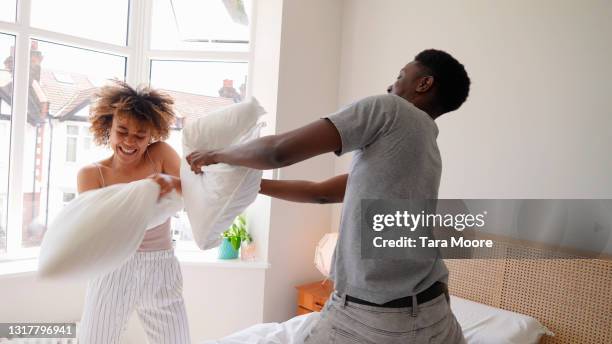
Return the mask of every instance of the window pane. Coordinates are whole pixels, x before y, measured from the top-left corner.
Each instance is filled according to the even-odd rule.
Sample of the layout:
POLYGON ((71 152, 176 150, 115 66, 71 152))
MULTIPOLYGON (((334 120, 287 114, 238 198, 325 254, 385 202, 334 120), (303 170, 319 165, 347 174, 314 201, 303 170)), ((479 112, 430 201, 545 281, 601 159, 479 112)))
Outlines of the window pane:
POLYGON ((93 141, 92 143, 93 140, 91 136, 86 136, 84 137, 83 138, 83 148, 86 152, 87 151, 91 150, 92 145, 93 141))
POLYGON ((177 50, 220 50, 247 51, 249 47, 250 27, 251 0, 154 0, 153 5, 151 37, 151 49, 177 50))
POLYGON ((76 162, 76 151, 77 147, 76 146, 77 142, 75 141, 78 140, 74 137, 68 137, 66 143, 67 141, 66 150, 66 162, 76 162))
MULTIPOLYGON (((175 100, 175 109, 179 117, 179 127, 191 118, 197 118, 223 107, 242 100, 246 94, 248 63, 238 62, 206 62, 184 61, 164 61, 154 60, 151 64, 151 83, 152 87, 161 89, 171 95, 175 100)), ((182 155, 180 132, 174 132, 167 141, 182 155)))
POLYGON ((161 88, 203 97, 197 98, 200 103, 203 99, 208 104, 213 99, 221 100, 222 103, 226 103, 228 98, 238 103, 246 92, 246 86, 248 67, 248 63, 244 62, 190 61, 179 61, 153 60, 151 64, 151 85, 156 88, 161 88))
POLYGON ((31 25, 40 28, 120 45, 126 45, 128 25, 128 12, 129 0, 86 1, 78 0, 32 0, 31 9, 31 25))
POLYGON ((17 5, 16 0, 0 0, 0 21, 11 22, 15 22, 16 18, 16 7, 17 5))
MULTIPOLYGON (((248 67, 248 63, 222 62, 165 61, 151 61, 151 86, 167 93, 175 99, 175 110, 179 118, 177 126, 167 141, 182 157, 181 134, 180 128, 187 122, 234 103, 242 101, 246 93, 246 87, 248 67)), ((186 214, 182 212, 173 218, 173 227, 177 240, 193 240, 186 214)))
POLYGON ((67 135, 78 135, 79 133, 78 129, 79 130, 78 126, 71 125, 67 125, 67 135))
POLYGON ((15 36, 6 34, 0 33, 0 61, 3 63, 0 66, 0 118, 3 120, 9 120, 12 112, 11 106, 12 104, 13 82, 13 75, 12 71, 14 63, 13 64, 14 54, 15 36))
POLYGON ((110 78, 124 79, 126 58, 47 42, 33 40, 31 50, 30 87, 26 130, 25 134, 23 187, 24 191, 24 213, 22 233, 23 246, 39 246, 47 224, 64 204, 63 193, 76 193, 76 174, 83 165, 100 160, 110 155, 106 148, 96 147, 85 153, 78 145, 86 135, 90 137, 88 120, 90 100, 97 88, 110 78), (66 160, 75 162, 66 165, 66 160))
MULTIPOLYGON (((13 62, 13 52, 15 41, 15 36, 0 33, 0 59, 3 63, 0 67, 0 253, 4 253, 6 249, 8 201, 8 172, 9 166, 11 121, 13 90, 13 75, 12 70, 13 62)), ((2 10, 4 5, 1 5, 0 10, 2 10)))

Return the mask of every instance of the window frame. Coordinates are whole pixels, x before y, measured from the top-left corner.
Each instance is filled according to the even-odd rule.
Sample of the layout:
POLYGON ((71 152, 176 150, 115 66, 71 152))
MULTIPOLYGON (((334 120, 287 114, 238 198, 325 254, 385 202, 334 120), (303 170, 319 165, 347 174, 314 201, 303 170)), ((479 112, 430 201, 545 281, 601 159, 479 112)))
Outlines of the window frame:
POLYGON ((126 58, 125 79, 130 85, 150 84, 151 64, 152 60, 182 61, 186 60, 195 61, 244 62, 248 63, 247 96, 250 95, 252 85, 254 42, 257 0, 252 0, 251 13, 249 49, 245 52, 217 49, 213 51, 165 50, 151 50, 151 31, 153 0, 127 0, 128 7, 127 45, 118 45, 38 28, 30 26, 31 0, 17 0, 17 17, 15 22, 0 22, 0 32, 15 36, 15 49, 13 81, 13 99, 10 130, 11 138, 9 153, 9 162, 7 200, 8 204, 6 225, 7 231, 6 253, 0 253, 0 260, 12 259, 9 257, 37 256, 38 252, 37 248, 22 248, 22 217, 9 215, 22 213, 23 205, 23 189, 25 134, 27 128, 26 116, 15 116, 27 112, 30 54, 30 40, 40 40, 122 57, 126 58))

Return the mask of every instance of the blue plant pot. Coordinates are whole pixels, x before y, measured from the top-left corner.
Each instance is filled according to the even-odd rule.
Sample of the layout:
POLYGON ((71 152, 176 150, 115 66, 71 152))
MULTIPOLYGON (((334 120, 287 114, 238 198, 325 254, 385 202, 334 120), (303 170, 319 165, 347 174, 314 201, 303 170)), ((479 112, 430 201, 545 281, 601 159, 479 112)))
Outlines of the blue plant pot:
POLYGON ((221 245, 219 247, 219 259, 234 259, 238 258, 239 252, 238 250, 234 249, 234 248, 231 244, 228 238, 223 238, 221 245))

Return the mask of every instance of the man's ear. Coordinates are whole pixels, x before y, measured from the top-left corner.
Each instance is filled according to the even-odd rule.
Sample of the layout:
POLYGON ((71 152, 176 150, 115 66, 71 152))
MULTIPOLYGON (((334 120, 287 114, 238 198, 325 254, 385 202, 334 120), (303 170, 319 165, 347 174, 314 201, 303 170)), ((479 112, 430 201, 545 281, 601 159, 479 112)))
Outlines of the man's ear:
POLYGON ((434 77, 432 76, 424 76, 419 79, 416 89, 416 92, 421 93, 427 92, 428 91, 433 87, 434 83, 434 77))

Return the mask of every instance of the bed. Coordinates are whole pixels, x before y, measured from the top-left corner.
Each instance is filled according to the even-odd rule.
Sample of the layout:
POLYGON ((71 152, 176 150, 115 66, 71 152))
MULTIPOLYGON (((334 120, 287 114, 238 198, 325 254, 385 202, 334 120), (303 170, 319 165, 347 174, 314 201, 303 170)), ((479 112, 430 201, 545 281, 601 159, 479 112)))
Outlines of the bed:
MULTIPOLYGON (((528 344, 537 343, 543 335, 554 335, 549 330, 532 317, 500 309, 457 297, 451 295, 451 308, 462 328, 468 344, 528 344)), ((283 323, 274 323, 258 324, 219 340, 205 342, 201 344, 298 344, 302 342, 302 336, 309 331, 318 321, 320 316, 319 312, 315 312, 295 317, 283 323)))
MULTIPOLYGON (((612 257, 603 255, 590 259, 579 259, 580 255, 539 244, 496 237, 496 257, 513 257, 504 259, 450 259, 445 261, 450 272, 449 289, 452 297, 451 307, 461 326, 468 343, 473 344, 533 343, 552 344, 603 344, 612 343, 612 257)), ((273 323, 256 325, 216 341, 208 341, 201 344, 236 344, 241 343, 264 344, 296 344, 300 342, 298 334, 307 332, 318 320, 318 312, 293 318, 283 323, 273 323)))

